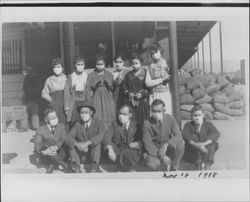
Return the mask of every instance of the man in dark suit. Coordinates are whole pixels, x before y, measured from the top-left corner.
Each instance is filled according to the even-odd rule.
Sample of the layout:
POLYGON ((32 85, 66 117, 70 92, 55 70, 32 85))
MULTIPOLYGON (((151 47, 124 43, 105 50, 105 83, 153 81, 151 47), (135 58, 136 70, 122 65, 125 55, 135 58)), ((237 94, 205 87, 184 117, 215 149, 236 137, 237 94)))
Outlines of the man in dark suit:
POLYGON ((65 157, 65 153, 63 148, 62 145, 64 141, 64 139, 66 135, 66 131, 64 125, 60 123, 58 123, 58 118, 54 109, 50 108, 45 110, 44 114, 46 125, 41 126, 37 131, 36 134, 34 142, 35 146, 35 151, 39 154, 40 158, 43 162, 45 162, 49 163, 49 166, 46 172, 48 173, 52 173, 55 168, 58 167, 66 172, 68 172, 68 166, 66 162, 64 161, 65 157))
POLYGON ((182 134, 186 144, 184 158, 188 162, 196 164, 198 170, 209 169, 212 164, 213 164, 215 152, 218 150, 218 145, 217 141, 220 137, 220 133, 212 123, 204 119, 204 112, 201 106, 194 106, 191 111, 192 117, 192 121, 186 123, 183 129, 182 134))
POLYGON ((127 105, 123 105, 119 111, 118 120, 113 122, 105 133, 103 142, 104 146, 107 150, 108 156, 112 161, 117 163, 121 167, 123 171, 134 171, 134 168, 140 160, 141 154, 141 143, 139 140, 139 132, 137 126, 135 122, 131 120, 132 114, 131 108, 127 105))
POLYGON ((89 103, 86 102, 77 109, 80 114, 80 121, 76 123, 69 133, 65 139, 66 144, 70 147, 69 152, 71 160, 71 163, 73 171, 78 173, 81 172, 85 172, 84 168, 84 164, 90 164, 90 172, 97 172, 99 168, 100 157, 101 153, 101 144, 105 130, 102 121, 96 119, 93 116, 95 112, 95 108, 89 103))
POLYGON ((145 121, 143 127, 142 139, 143 143, 146 153, 144 153, 145 162, 149 169, 156 171, 157 170, 178 170, 180 162, 182 158, 184 151, 184 142, 181 135, 178 125, 173 116, 168 114, 164 114, 165 110, 165 105, 163 101, 159 99, 155 99, 151 105, 151 115, 150 119, 145 121))

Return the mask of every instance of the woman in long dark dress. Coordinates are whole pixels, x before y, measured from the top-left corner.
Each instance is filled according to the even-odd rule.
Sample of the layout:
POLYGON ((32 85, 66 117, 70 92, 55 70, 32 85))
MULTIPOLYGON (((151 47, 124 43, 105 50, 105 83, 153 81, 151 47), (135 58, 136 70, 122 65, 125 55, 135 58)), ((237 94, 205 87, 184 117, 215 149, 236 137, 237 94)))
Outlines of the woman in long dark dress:
POLYGON ((63 74, 63 69, 61 61, 59 58, 55 58, 52 62, 53 71, 53 75, 47 78, 46 82, 45 83, 44 88, 42 92, 42 98, 48 101, 49 105, 54 108, 58 117, 60 123, 65 124, 66 124, 66 117, 64 113, 64 92, 65 84, 67 79, 64 73, 63 74))
POLYGON ((113 96, 113 75, 105 69, 105 61, 103 57, 102 56, 97 58, 96 63, 96 69, 88 75, 86 87, 87 97, 88 102, 93 104, 96 110, 95 117, 98 119, 103 121, 105 129, 107 129, 111 123, 115 120, 115 110, 113 96))
POLYGON ((131 61, 133 70, 127 73, 123 82, 123 90, 125 94, 125 102, 126 102, 130 105, 133 110, 133 117, 141 128, 143 125, 144 120, 148 119, 150 114, 149 97, 149 92, 145 85, 146 71, 143 67, 142 69, 141 62, 139 56, 134 56, 131 61))

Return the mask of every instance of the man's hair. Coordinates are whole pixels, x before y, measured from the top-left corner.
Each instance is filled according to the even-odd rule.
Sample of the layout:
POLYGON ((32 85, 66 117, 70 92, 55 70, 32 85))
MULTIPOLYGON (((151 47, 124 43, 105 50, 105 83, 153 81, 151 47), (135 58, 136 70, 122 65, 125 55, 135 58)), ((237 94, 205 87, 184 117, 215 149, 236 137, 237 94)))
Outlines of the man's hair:
POLYGON ((44 118, 45 120, 48 115, 49 114, 55 112, 55 111, 52 107, 48 107, 50 108, 45 109, 44 113, 43 116, 44 114, 44 118))
POLYGON ((156 99, 152 102, 151 107, 152 109, 154 106, 163 105, 163 107, 165 107, 165 103, 160 99, 156 99))
POLYGON ((191 114, 193 114, 197 111, 202 111, 204 114, 204 111, 201 105, 194 105, 194 106, 191 110, 191 114))
POLYGON ((85 62, 84 58, 80 56, 76 56, 74 59, 74 64, 77 64, 79 62, 85 62))
POLYGON ((127 107, 129 109, 129 113, 132 113, 132 108, 129 106, 131 105, 125 104, 121 106, 119 110, 121 110, 123 108, 127 107))
POLYGON ((61 64, 62 66, 62 62, 60 58, 54 58, 52 61, 52 67, 57 66, 55 65, 61 64))

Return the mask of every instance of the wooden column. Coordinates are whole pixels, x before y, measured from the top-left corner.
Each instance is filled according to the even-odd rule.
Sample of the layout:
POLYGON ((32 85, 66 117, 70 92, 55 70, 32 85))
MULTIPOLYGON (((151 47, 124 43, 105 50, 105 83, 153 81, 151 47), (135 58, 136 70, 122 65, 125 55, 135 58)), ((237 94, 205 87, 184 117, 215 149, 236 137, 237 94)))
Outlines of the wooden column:
POLYGON ((64 44, 63 29, 63 23, 61 22, 59 22, 59 39, 60 53, 60 57, 62 61, 64 67, 65 67, 65 63, 64 50, 64 44))
POLYGON ((175 118, 179 125, 180 126, 181 126, 180 109, 179 91, 178 74, 178 55, 177 36, 177 26, 176 21, 170 21, 169 24, 169 30, 170 56, 170 61, 171 67, 170 65, 171 77, 172 95, 172 108, 173 114, 175 118))
POLYGON ((213 72, 212 67, 212 51, 211 38, 211 33, 209 30, 209 45, 210 59, 210 73, 212 73, 213 72))
POLYGON ((200 64, 199 57, 199 47, 197 45, 197 61, 198 69, 200 69, 200 67, 199 62, 200 64))
POLYGON ((112 47, 112 62, 116 54, 116 50, 115 47, 116 49, 115 40, 115 32, 114 23, 112 20, 111 25, 111 33, 112 47))
POLYGON ((74 52, 75 46, 74 41, 75 43, 74 36, 74 23, 72 22, 63 22, 63 37, 64 47, 63 45, 64 53, 64 54, 65 73, 68 74, 69 74, 73 72, 74 68, 73 62, 74 58, 74 52))
POLYGON ((204 42, 202 39, 202 56, 203 70, 203 74, 205 74, 205 64, 204 51, 204 42))
POLYGON ((222 39, 222 33, 221 24, 221 20, 219 23, 219 28, 220 42, 220 56, 221 70, 221 75, 225 74, 224 73, 223 66, 223 54, 222 39))

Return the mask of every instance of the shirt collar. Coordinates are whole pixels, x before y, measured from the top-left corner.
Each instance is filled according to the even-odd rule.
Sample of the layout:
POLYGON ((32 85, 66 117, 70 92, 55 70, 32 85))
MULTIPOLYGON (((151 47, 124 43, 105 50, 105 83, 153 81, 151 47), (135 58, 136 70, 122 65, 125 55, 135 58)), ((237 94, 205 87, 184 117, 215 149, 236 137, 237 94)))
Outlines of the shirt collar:
POLYGON ((85 126, 90 127, 90 125, 92 121, 91 119, 86 123, 84 123, 84 127, 87 127, 85 126))

